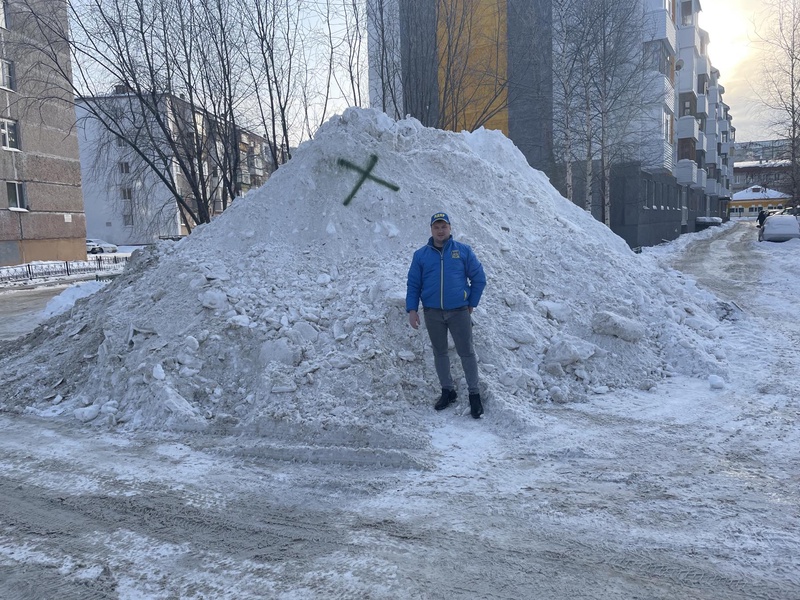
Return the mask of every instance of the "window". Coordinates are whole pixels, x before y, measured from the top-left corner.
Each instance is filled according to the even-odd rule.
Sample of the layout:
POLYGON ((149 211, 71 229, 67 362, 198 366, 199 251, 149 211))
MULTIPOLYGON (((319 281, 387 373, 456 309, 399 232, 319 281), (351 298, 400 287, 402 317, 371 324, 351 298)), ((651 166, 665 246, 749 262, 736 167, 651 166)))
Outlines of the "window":
POLYGON ((694 24, 694 17, 692 9, 692 1, 682 2, 681 7, 681 24, 684 26, 690 26, 694 24))
POLYGON ((7 89, 14 90, 15 88, 13 63, 11 61, 0 59, 0 86, 7 89))
POLYGON ((645 42, 645 52, 647 63, 647 68, 665 75, 669 76, 672 66, 672 56, 667 48, 660 40, 645 42))
POLYGON ((0 0, 0 27, 6 29, 8 28, 7 11, 7 2, 4 0, 0 0))
POLYGON ((0 119, 0 144, 3 148, 10 149, 19 149, 17 125, 16 121, 5 119, 0 119))
POLYGON ((130 173, 130 164, 127 162, 119 162, 119 169, 120 173, 126 174, 130 173))
POLYGON ((7 188, 8 204, 9 208, 27 209, 27 205, 24 192, 24 185, 19 182, 7 182, 7 188))
POLYGON ((127 187, 123 187, 122 189, 121 187, 121 196, 123 200, 130 202, 133 198, 133 192, 132 188, 127 187))
POLYGON ((133 216, 130 204, 128 204, 125 210, 130 212, 123 212, 123 225, 127 227, 133 227, 133 216))

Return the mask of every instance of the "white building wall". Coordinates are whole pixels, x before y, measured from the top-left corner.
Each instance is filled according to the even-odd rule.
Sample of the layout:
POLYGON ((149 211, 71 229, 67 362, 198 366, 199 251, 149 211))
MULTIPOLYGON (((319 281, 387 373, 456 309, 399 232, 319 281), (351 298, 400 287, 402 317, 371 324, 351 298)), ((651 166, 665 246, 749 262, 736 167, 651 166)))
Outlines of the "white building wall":
POLYGON ((168 189, 156 176, 142 166, 141 159, 127 147, 117 145, 96 119, 79 103, 76 108, 78 140, 80 156, 82 184, 88 238, 99 238, 118 245, 137 245, 153 243, 163 236, 171 237, 180 235, 180 225, 177 205, 168 189), (123 188, 129 188, 133 195, 128 212, 123 196, 123 188), (130 174, 120 173, 120 162, 128 162, 130 174), (125 212, 130 213, 130 218, 126 218, 125 212))

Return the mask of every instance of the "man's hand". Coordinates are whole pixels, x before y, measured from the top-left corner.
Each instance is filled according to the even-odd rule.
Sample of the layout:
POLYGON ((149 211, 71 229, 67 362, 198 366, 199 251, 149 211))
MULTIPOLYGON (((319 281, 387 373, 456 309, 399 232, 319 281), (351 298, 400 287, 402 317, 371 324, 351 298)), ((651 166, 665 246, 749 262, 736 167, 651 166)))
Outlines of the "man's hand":
POLYGON ((408 318, 410 326, 414 329, 418 329, 420 323, 420 319, 418 314, 416 310, 411 310, 408 314, 408 318))
POLYGON ((468 306, 468 313, 471 314, 473 313, 474 307, 470 306, 468 306))

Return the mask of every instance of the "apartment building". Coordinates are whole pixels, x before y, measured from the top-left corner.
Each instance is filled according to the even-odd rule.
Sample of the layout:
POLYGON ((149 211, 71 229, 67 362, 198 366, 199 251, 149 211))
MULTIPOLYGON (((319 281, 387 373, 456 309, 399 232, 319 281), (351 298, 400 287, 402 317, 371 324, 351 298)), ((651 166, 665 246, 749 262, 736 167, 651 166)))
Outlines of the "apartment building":
POLYGON ((221 129, 214 118, 192 107, 180 97, 164 94, 159 101, 159 120, 170 125, 170 142, 161 128, 153 124, 153 115, 135 117, 137 99, 120 87, 111 95, 78 99, 76 109, 82 173, 87 235, 121 245, 139 245, 153 243, 159 239, 182 237, 190 232, 192 221, 176 200, 176 191, 190 211, 196 212, 200 209, 195 192, 179 162, 172 159, 173 145, 183 154, 181 162, 195 173, 205 199, 210 218, 217 216, 237 197, 263 184, 274 169, 271 165, 266 138, 237 127, 235 148, 218 133, 221 129), (228 183, 224 181, 223 169, 228 169, 228 183), (107 123, 102 124, 97 114, 101 114, 107 123))
POLYGON ((368 0, 368 27, 370 104, 396 119, 411 114, 426 126, 457 131, 481 128, 500 129, 513 140, 532 166, 549 172, 554 170, 553 145, 553 118, 551 4, 549 0, 483 0, 476 2, 445 0, 422 2, 415 0, 368 0))
MULTIPOLYGON (((498 64, 494 79, 506 82, 502 94, 461 94, 469 98, 483 97, 482 107, 494 117, 478 124, 500 129, 518 146, 533 167, 543 170, 557 188, 605 222, 632 247, 656 244, 696 229, 697 218, 726 217, 731 188, 735 132, 718 70, 713 67, 707 52, 709 36, 699 25, 700 5, 699 0, 638 0, 628 22, 638 47, 629 57, 628 75, 637 84, 629 86, 627 111, 615 110, 624 131, 615 131, 616 147, 609 147, 601 160, 593 148, 592 161, 576 152, 566 159, 561 147, 554 153, 554 132, 566 122, 579 123, 586 120, 579 107, 557 98, 555 82, 561 73, 559 28, 571 27, 558 20, 549 1, 509 2, 482 0, 481 16, 471 20, 470 39, 488 40, 489 56, 478 44, 470 53, 479 64, 498 64), (587 177, 587 164, 592 165, 592 177, 587 177), (484 101, 487 97, 500 102, 494 105, 484 101)), ((471 111, 447 102, 449 42, 458 31, 452 24, 464 21, 465 1, 451 0, 423 3, 428 13, 419 15, 420 3, 409 0, 372 0, 370 19, 370 75, 371 103, 395 117, 410 113, 427 125, 458 130, 450 113, 460 111, 466 117, 471 111)), ((465 118, 459 125, 467 130, 475 119, 465 118)), ((474 80, 468 78, 464 85, 474 91, 474 80)))
POLYGON ((734 165, 734 175, 732 190, 734 194, 754 186, 773 189, 789 194, 792 190, 792 179, 791 144, 788 139, 736 142, 736 161, 734 165))
MULTIPOLYGON (((41 260, 77 260, 86 258, 85 242, 86 228, 80 182, 80 170, 74 108, 66 87, 54 81, 55 74, 48 70, 39 49, 50 43, 35 24, 33 16, 25 4, 11 0, 0 5, 0 169, 0 266, 12 265, 41 260)), ((36 4, 61 17, 62 24, 67 22, 66 4, 53 0, 36 4)), ((67 48, 55 47, 64 63, 70 63, 67 48)))
POLYGON ((658 108, 650 113, 652 127, 643 127, 643 153, 638 178, 634 168, 619 174, 617 189, 624 187, 624 209, 618 202, 611 227, 633 247, 655 244, 695 230, 699 219, 710 217, 726 218, 731 188, 735 132, 729 107, 723 100, 724 89, 719 70, 713 67, 708 53, 709 35, 699 26, 700 4, 698 0, 644 0, 645 27, 643 38, 645 51, 660 59, 650 62, 650 69, 658 84, 649 87, 650 94, 643 101, 658 108), (654 145, 663 151, 652 152, 654 145))

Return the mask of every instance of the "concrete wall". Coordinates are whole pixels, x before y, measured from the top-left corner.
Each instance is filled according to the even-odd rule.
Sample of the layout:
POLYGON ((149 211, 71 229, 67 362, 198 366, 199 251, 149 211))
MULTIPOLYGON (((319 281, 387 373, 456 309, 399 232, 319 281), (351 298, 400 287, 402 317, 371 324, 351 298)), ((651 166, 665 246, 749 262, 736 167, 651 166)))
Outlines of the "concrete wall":
MULTIPOLYGON (((161 236, 177 236, 181 234, 178 218, 176 202, 166 186, 144 164, 140 157, 125 147, 117 146, 116 141, 85 108, 80 102, 77 107, 78 120, 77 124, 83 179, 83 201, 85 205, 87 237, 100 239, 119 245, 140 245, 156 242, 161 236), (132 190, 133 198, 130 204, 132 224, 125 223, 122 193, 122 187, 132 190), (128 162, 129 174, 120 173, 119 162, 128 162)), ((103 102, 119 102, 119 98, 109 97, 103 102)))
POLYGON ((416 117, 424 126, 436 126, 439 118, 438 66, 436 0, 400 0, 399 14, 400 20, 403 102, 406 113, 416 117))
POLYGON ((507 0, 508 38, 508 66, 509 80, 508 103, 508 136, 523 153, 531 166, 552 175, 555 168, 553 154, 553 89, 552 66, 552 10, 550 1, 540 0, 507 0))

